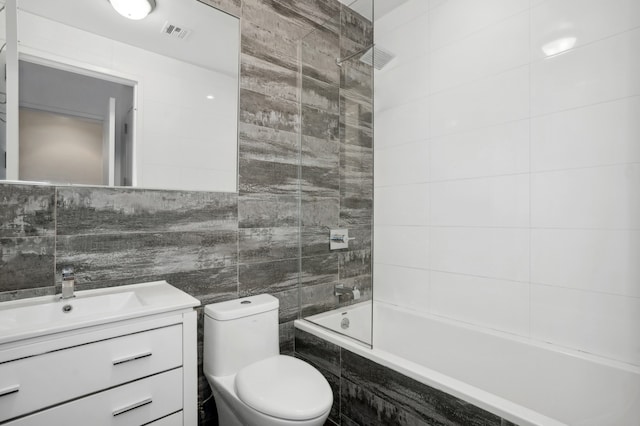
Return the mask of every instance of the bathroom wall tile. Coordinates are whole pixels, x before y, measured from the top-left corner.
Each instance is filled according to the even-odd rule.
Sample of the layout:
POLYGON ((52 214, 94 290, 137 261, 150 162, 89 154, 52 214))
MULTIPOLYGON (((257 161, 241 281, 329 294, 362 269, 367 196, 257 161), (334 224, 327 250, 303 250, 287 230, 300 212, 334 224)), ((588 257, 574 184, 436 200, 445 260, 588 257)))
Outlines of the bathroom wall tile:
POLYGON ((308 136, 304 136, 301 141, 300 189, 304 194, 319 197, 337 197, 339 188, 339 142, 318 138, 308 136))
POLYGON ((239 189, 240 193, 245 194, 257 193, 258 194, 279 194, 295 196, 298 191, 298 166, 288 163, 281 163, 268 160, 266 161, 240 158, 238 164, 239 189))
POLYGON ((391 265, 420 268, 428 268, 429 262, 429 230, 427 227, 383 226, 376 226, 374 230, 374 251, 376 255, 377 262, 391 265))
POLYGON ((294 334, 295 330, 293 321, 288 322, 279 325, 280 355, 285 355, 294 356, 294 334))
POLYGON ((298 226, 299 215, 298 196, 282 195, 260 194, 240 194, 238 204, 239 228, 246 228, 283 227, 293 227, 298 226))
POLYGON ((285 228, 244 228, 239 230, 238 253, 239 263, 254 263, 294 258, 298 256, 299 232, 297 228, 293 227, 287 227, 285 228))
POLYGON ((57 235, 101 234, 118 234, 148 232, 200 232, 225 229, 232 230, 237 227, 237 195, 232 193, 195 192, 179 191, 145 190, 131 188, 79 187, 57 187, 57 235))
POLYGON ((302 258, 301 264, 300 283, 302 287, 310 286, 314 286, 322 284, 332 284, 338 281, 339 266, 338 253, 332 253, 328 255, 308 257, 302 258))
POLYGON ((298 284, 298 259, 284 260, 269 262, 246 264, 239 265, 238 274, 238 288, 239 296, 242 297, 265 293, 275 293, 296 288, 298 284))
POLYGON ((369 65, 354 58, 343 62, 340 68, 340 94, 353 100, 365 103, 370 103, 374 93, 373 88, 373 68, 369 65))
POLYGON ((338 31, 338 19, 340 15, 340 3, 334 0, 320 0, 312 2, 304 2, 293 0, 274 0, 275 2, 287 7, 304 17, 324 27, 333 31, 338 31))
POLYGON ((430 121, 432 136, 437 136, 468 131, 488 126, 496 125, 529 118, 529 66, 524 66, 506 71, 474 82, 436 93, 431 97, 430 110, 430 121))
POLYGON ((334 226, 339 222, 340 208, 340 199, 336 197, 319 197, 304 195, 302 195, 301 210, 301 223, 303 227, 315 227, 324 226, 329 227, 334 226))
POLYGON ((373 151, 369 148, 365 148, 355 145, 341 144, 340 169, 340 219, 341 223, 350 225, 357 224, 369 224, 371 221, 373 206, 372 200, 373 194, 373 151))
POLYGON ((203 3, 211 6, 237 17, 240 17, 241 11, 242 0, 197 0, 203 3))
MULTIPOLYGON (((371 100, 370 98, 363 100, 352 98, 345 91, 341 91, 340 102, 340 123, 345 125, 343 127, 354 129, 350 132, 357 131, 366 131, 370 134, 372 134, 373 126, 373 116, 371 100)), ((367 143, 366 147, 372 148, 373 146, 367 143)))
POLYGON ((531 157, 532 171, 544 171, 627 163, 640 162, 640 144, 636 143, 640 138, 640 122, 636 119, 640 114, 640 97, 637 96, 570 110, 535 118, 531 122, 531 157))
POLYGON ((271 62, 246 54, 242 54, 240 64, 240 87, 253 92, 260 93, 273 98, 281 98, 293 102, 298 102, 299 98, 297 75, 295 71, 277 65, 271 62))
POLYGON ((432 139, 429 148, 429 162, 430 176, 432 181, 512 174, 529 172, 530 128, 530 120, 521 120, 515 122, 473 130, 469 132, 459 133, 432 139))
POLYGON ((436 92, 527 64, 529 62, 530 14, 528 11, 513 16, 461 40, 454 42, 432 52, 429 75, 431 92, 436 92))
POLYGON ((437 182, 430 183, 430 195, 431 199, 430 214, 430 223, 435 226, 484 226, 525 227, 529 226, 529 174, 437 182))
POLYGON ((373 276, 374 296, 374 300, 404 307, 425 313, 429 312, 429 271, 425 269, 410 268, 392 265, 387 265, 380 263, 375 263, 373 276))
POLYGON ((533 115, 540 115, 640 94, 640 82, 636 77, 640 72, 640 29, 636 29, 557 55, 531 64, 531 102, 533 115))
MULTIPOLYGON (((161 274, 156 276, 144 277, 144 281, 166 280, 170 284, 200 300, 203 306, 207 304, 220 302, 234 299, 238 297, 238 289, 237 266, 228 266, 230 267, 215 268, 174 273, 161 274)), ((101 287, 103 283, 94 283, 101 287)), ((135 282, 141 282, 140 278, 135 282)))
POLYGON ((296 103, 268 96, 247 90, 241 88, 240 93, 240 114, 239 118, 241 122, 247 123, 289 132, 299 132, 300 118, 298 112, 298 107, 296 103))
POLYGON ((270 293, 273 296, 279 300, 279 321, 281 324, 293 321, 299 318, 299 290, 298 287, 280 292, 270 293))
MULTIPOLYGON (((285 163, 297 165, 299 161, 299 149, 298 134, 246 123, 239 123, 239 156, 243 159, 250 159, 285 163)), ((242 178, 239 183, 242 184, 242 178)))
POLYGON ((0 302, 16 300, 36 297, 54 295, 56 292, 56 288, 52 285, 44 287, 23 289, 8 291, 0 291, 0 302))
POLYGON ((432 270, 472 275, 483 277, 525 282, 529 280, 529 230, 513 228, 477 228, 431 227, 429 237, 431 241, 429 251, 432 270))
POLYGON ((394 13, 402 8, 408 8, 415 7, 417 2, 412 2, 405 2, 397 8, 375 22, 374 30, 376 47, 380 48, 393 54, 399 59, 385 66, 385 70, 394 66, 401 64, 403 60, 428 53, 428 15, 425 10, 421 13, 418 11, 412 15, 402 24, 393 28, 389 28, 387 24, 394 19, 387 19, 389 15, 394 13))
POLYGON ((323 110, 316 109, 309 106, 303 105, 301 110, 302 116, 302 134, 306 136, 311 136, 316 138, 325 139, 332 141, 337 141, 339 136, 339 116, 337 113, 333 113, 323 110))
POLYGON ((430 92, 428 83, 429 61, 429 56, 425 54, 424 55, 408 58, 397 58, 397 63, 388 69, 383 68, 381 71, 376 71, 375 76, 375 106, 377 110, 384 110, 426 98, 430 92))
POLYGON ((297 66, 297 42, 308 32, 313 28, 306 22, 304 18, 290 9, 272 1, 250 0, 243 0, 242 5, 241 34, 241 52, 248 54, 289 69, 296 72, 297 66))
POLYGON ((388 109, 379 109, 379 104, 375 104, 375 149, 377 150, 384 148, 401 145, 410 142, 414 142, 427 139, 429 135, 428 116, 428 107, 429 103, 427 98, 417 99, 417 100, 388 109))
MULTIPOLYGON (((340 83, 340 68, 335 61, 340 55, 340 38, 337 33, 331 30, 331 28, 317 27, 315 30, 305 35, 300 41, 300 54, 302 74, 318 80, 337 85, 340 83)), ((328 23, 330 27, 333 23, 328 23)))
POLYGON ((340 141, 345 144, 358 146, 371 149, 373 146, 373 129, 370 127, 360 127, 350 126, 341 121, 340 126, 340 141))
POLYGON ((326 370, 339 377, 341 373, 341 369, 340 364, 341 360, 340 355, 340 346, 332 343, 299 329, 295 329, 295 345, 296 355, 315 366, 326 370))
POLYGON ((332 310, 338 308, 338 299, 335 295, 335 286, 339 283, 336 281, 331 281, 322 284, 306 286, 300 288, 299 298, 300 308, 300 317, 305 318, 312 315, 332 310))
POLYGON ((430 275, 430 291, 429 296, 431 313, 489 328, 528 337, 529 329, 529 284, 432 271, 430 275))
MULTIPOLYGON (((348 7, 342 5, 341 9, 340 36, 364 46, 367 46, 373 43, 373 23, 366 17, 364 17, 348 7)), ((347 52, 342 52, 343 57, 345 53, 350 54, 347 52)))
POLYGON ((640 320, 640 299, 546 286, 532 285, 531 298, 532 338, 633 364, 640 365, 640 336, 637 332, 637 325, 640 320))
POLYGON ((341 415, 340 419, 341 423, 339 423, 343 426, 360 426, 359 424, 345 416, 346 415, 341 415))
POLYGON ((481 3, 471 0, 450 0, 430 11, 430 27, 429 36, 432 50, 443 46, 468 36, 478 31, 491 26, 509 17, 524 11, 530 7, 530 0, 488 0, 481 3))
POLYGON ((428 146, 427 142, 423 140, 408 144, 377 150, 374 159, 375 164, 374 169, 374 181, 376 186, 411 184, 424 183, 429 181, 429 167, 424 166, 428 160, 428 146))
POLYGON ((55 188, 51 186, 19 185, 13 184, 0 184, 0 236, 5 238, 20 237, 51 236, 55 235, 55 188))
POLYGON ((541 2, 532 9, 532 59, 544 58, 545 54, 542 48, 549 43, 566 38, 575 37, 575 48, 640 26, 640 4, 632 0, 614 0, 606 2, 595 0, 561 0, 554 2, 541 2))
POLYGON ((339 261, 340 283, 348 288, 355 288, 360 291, 360 295, 359 299, 353 299, 350 297, 343 297, 340 301, 341 306, 360 302, 372 299, 372 295, 373 291, 372 287, 373 283, 372 274, 372 256, 370 250, 362 250, 358 251, 345 251, 339 253, 339 261))
POLYGON ((75 266, 77 285, 108 285, 108 283, 131 284, 139 281, 143 277, 153 277, 231 266, 237 264, 237 231, 222 230, 211 232, 181 232, 126 234, 83 235, 75 236, 58 236, 56 243, 56 265, 58 269, 66 265, 75 266))
POLYGON ((454 424, 501 425, 500 418, 473 405, 438 390, 425 385, 346 350, 342 350, 341 400, 342 414, 360 424, 386 424, 409 425, 454 424))
POLYGON ((55 237, 19 237, 17 238, 0 238, 0 292, 4 292, 53 286, 54 282, 55 237))
POLYGON ((338 85, 323 82, 307 76, 303 74, 301 81, 301 100, 302 104, 317 109, 333 113, 339 113, 339 93, 340 89, 338 85))
POLYGON ((374 207, 374 213, 376 224, 381 225, 402 225, 406 226, 417 225, 428 226, 429 214, 429 196, 430 184, 411 184, 413 185, 391 186, 379 187, 375 188, 374 195, 375 202, 374 207))
MULTIPOLYGON (((409 22, 418 17, 426 19, 428 10, 429 1, 409 1, 405 2, 382 17, 376 16, 374 28, 376 43, 379 36, 383 36, 388 33, 395 30, 401 30, 407 26, 409 22)), ((422 39, 425 43, 427 39, 426 37, 422 39)))
POLYGON ((618 229, 629 228, 640 229, 640 164, 630 165, 611 166, 574 170, 539 173, 533 174, 531 178, 531 219, 533 227, 562 228, 597 228, 618 229), (551 210, 548 206, 555 206, 551 210))
POLYGON ((637 261, 640 257, 640 231, 621 230, 617 231, 609 230, 533 229, 531 236, 531 280, 535 283, 635 297, 640 297, 640 265, 637 261))

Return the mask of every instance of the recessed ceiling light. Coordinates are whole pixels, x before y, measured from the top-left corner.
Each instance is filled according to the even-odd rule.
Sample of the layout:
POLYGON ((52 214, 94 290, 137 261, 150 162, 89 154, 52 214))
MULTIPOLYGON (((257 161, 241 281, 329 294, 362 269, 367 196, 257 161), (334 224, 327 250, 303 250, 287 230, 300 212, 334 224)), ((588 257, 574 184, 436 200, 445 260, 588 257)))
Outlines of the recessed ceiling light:
POLYGON ((115 10, 121 15, 129 19, 136 20, 144 19, 148 14, 152 12, 156 5, 154 0, 109 0, 110 3, 115 10))
POLYGON ((213 95, 207 95, 206 98, 210 100, 216 99, 215 98, 215 96, 213 95))

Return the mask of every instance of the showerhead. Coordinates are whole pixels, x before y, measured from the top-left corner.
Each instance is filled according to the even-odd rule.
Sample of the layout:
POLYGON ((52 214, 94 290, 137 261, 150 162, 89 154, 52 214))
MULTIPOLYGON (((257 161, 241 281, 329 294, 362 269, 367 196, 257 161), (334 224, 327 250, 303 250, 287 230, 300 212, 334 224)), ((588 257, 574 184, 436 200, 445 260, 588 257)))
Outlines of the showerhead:
POLYGON ((367 65, 374 66, 375 69, 380 70, 396 57, 391 53, 375 46, 373 46, 366 51, 360 58, 359 60, 367 65))
POLYGON ((356 56, 362 54, 359 60, 364 63, 370 66, 374 66, 375 69, 380 70, 396 57, 395 55, 374 45, 372 45, 362 49, 343 58, 337 58, 336 62, 338 66, 342 66, 343 63, 356 56))

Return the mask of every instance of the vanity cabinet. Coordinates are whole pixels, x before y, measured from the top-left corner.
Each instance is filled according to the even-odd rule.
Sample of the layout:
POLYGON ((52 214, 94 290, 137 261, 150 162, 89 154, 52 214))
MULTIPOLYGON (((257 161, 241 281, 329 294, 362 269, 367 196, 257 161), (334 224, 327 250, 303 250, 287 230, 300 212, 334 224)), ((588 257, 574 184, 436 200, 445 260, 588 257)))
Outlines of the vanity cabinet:
POLYGON ((0 423, 7 426, 118 425, 191 426, 197 424, 197 403, 196 312, 190 309, 178 313, 174 312, 81 328, 0 345, 0 423))

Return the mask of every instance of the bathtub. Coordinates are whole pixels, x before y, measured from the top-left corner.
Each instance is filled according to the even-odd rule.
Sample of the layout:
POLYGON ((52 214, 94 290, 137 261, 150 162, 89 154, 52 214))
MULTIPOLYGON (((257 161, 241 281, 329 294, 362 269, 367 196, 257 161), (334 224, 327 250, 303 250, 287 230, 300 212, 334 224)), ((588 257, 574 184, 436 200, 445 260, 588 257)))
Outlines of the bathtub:
MULTIPOLYGON (((583 353, 529 340, 508 334, 490 331, 432 316, 427 316, 376 301, 373 305, 373 348, 329 330, 332 325, 342 332, 340 325, 345 309, 338 310, 312 317, 322 325, 303 320, 296 320, 296 327, 431 387, 436 388, 519 425, 558 426, 563 425, 606 426, 610 425, 629 426, 640 425, 640 367, 600 358, 583 353)), ((370 315, 371 303, 363 303, 349 308, 350 328, 357 331, 356 318, 367 319, 370 315)))

